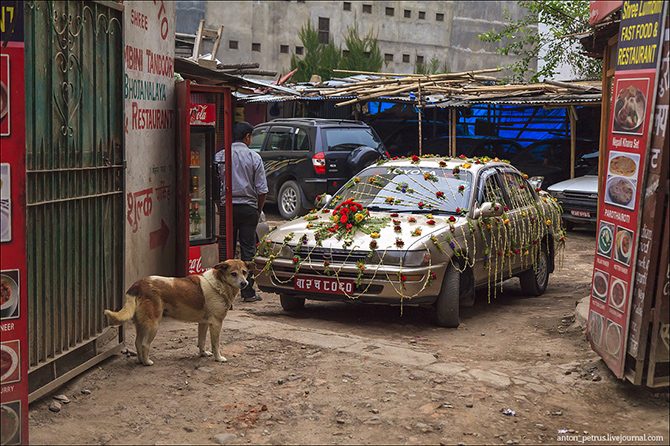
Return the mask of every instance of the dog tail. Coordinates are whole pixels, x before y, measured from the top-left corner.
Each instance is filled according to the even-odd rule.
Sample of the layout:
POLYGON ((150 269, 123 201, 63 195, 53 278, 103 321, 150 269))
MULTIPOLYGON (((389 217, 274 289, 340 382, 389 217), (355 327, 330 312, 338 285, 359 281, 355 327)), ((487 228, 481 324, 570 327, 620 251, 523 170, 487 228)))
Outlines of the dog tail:
POLYGON ((125 303, 122 309, 116 312, 107 309, 103 312, 107 317, 110 324, 113 325, 122 325, 126 321, 132 319, 135 313, 137 303, 136 300, 136 296, 126 294, 125 303))

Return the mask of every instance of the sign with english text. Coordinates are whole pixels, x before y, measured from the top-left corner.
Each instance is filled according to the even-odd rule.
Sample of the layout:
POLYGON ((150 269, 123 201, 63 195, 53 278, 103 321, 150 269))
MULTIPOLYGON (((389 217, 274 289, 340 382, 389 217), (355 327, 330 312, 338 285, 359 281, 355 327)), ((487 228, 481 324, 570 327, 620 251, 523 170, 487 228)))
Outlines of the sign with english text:
POLYGON ((211 104, 192 104, 190 110, 190 125, 216 126, 216 104, 211 104))
POLYGON ((640 231, 641 210, 644 200, 644 181, 650 152, 649 147, 656 100, 657 76, 660 59, 665 1, 623 1, 620 29, 606 150, 600 155, 605 157, 604 188, 599 191, 599 209, 596 246, 587 332, 592 346, 618 378, 623 377, 640 231))

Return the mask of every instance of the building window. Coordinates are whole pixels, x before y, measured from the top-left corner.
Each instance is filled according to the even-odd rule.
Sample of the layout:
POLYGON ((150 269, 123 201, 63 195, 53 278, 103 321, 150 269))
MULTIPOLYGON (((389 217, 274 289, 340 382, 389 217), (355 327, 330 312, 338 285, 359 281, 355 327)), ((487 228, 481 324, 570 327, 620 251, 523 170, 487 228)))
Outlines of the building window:
POLYGON ((252 43, 252 51, 256 52, 260 52, 261 50, 261 44, 259 43, 252 43))
POLYGON ((424 63, 424 56, 421 56, 417 55, 416 58, 416 64, 418 64, 420 65, 424 63))
POLYGON ((403 63, 409 63, 410 61, 410 55, 408 54, 403 54, 402 59, 403 63))
POLYGON ((343 10, 347 11, 351 11, 351 2, 343 2, 343 10))
POLYGON ((386 17, 387 16, 394 16, 394 8, 390 7, 386 7, 385 10, 386 17))
POLYGON ((408 9, 404 10, 404 18, 411 18, 411 10, 406 10, 408 9))
POLYGON ((295 49, 296 56, 297 55, 302 55, 304 52, 304 47, 300 46, 296 46, 295 49))
POLYGON ((287 45, 280 45, 280 53, 282 53, 287 54, 289 51, 289 46, 287 45))
POLYGON ((424 20, 425 18, 425 11, 419 11, 418 13, 418 17, 420 20, 424 20))
POLYGON ((370 58, 371 54, 370 51, 365 51, 364 53, 364 57, 369 58, 370 58))
POLYGON ((370 4, 363 4, 362 7, 362 12, 365 13, 372 13, 372 5, 370 4))
POLYGON ((229 40, 229 49, 238 49, 238 41, 234 40, 229 40))
POLYGON ((329 44, 329 18, 319 17, 318 22, 318 29, 319 43, 325 44, 329 44))
POLYGON ((385 52, 384 57, 386 63, 393 62, 393 55, 394 54, 386 53, 385 52))
POLYGON ((442 13, 436 13, 436 21, 440 21, 440 22, 444 21, 444 14, 442 13))

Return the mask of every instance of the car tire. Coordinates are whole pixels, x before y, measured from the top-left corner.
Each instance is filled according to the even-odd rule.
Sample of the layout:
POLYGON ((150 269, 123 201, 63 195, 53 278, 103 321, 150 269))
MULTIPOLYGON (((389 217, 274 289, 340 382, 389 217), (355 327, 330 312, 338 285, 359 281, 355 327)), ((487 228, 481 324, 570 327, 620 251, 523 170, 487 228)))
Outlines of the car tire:
POLYGON ((538 258, 536 264, 530 269, 520 274, 519 276, 521 288, 523 293, 530 296, 539 296, 543 294, 547 287, 549 279, 549 255, 544 243, 538 253, 538 258))
POLYGON ((435 304, 435 310, 436 324, 441 327, 454 328, 458 327, 460 322, 459 314, 460 296, 460 273, 452 264, 447 269, 440 293, 435 304))
POLYGON ((285 219, 289 220, 303 214, 305 211, 303 200, 303 194, 298 184, 294 180, 289 180, 282 184, 282 185, 277 196, 277 204, 280 215, 285 219))
POLYGON ((284 311, 292 312, 290 311, 298 311, 303 309, 305 305, 305 298, 301 298, 294 295, 286 294, 281 293, 280 296, 280 302, 284 311))

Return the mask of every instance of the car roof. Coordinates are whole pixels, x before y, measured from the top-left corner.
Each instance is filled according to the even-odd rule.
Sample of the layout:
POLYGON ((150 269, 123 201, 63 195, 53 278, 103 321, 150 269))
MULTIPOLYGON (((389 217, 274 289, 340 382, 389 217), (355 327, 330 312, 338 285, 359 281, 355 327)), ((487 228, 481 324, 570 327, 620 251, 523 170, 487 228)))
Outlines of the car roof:
POLYGON ((419 158, 418 162, 412 157, 393 158, 382 162, 376 165, 382 165, 388 167, 406 167, 410 166, 427 167, 440 167, 444 169, 452 169, 456 167, 462 167, 464 163, 471 164, 467 169, 475 173, 486 167, 515 167, 510 164, 496 159, 490 159, 485 157, 463 158, 459 157, 437 156, 428 155, 419 158), (440 166, 441 161, 446 164, 440 166))
POLYGON ((356 127, 369 128, 368 125, 361 121, 338 119, 314 118, 278 118, 271 121, 259 124, 257 126, 269 125, 273 124, 300 125, 318 127, 356 127))

